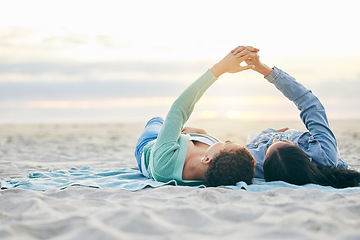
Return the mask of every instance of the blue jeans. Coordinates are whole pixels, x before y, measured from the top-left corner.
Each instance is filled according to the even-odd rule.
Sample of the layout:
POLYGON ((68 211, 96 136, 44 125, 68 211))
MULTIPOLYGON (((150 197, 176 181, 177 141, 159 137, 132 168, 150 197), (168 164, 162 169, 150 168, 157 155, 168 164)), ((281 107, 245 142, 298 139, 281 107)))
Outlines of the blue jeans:
POLYGON ((157 139, 160 130, 163 124, 164 120, 160 117, 154 117, 148 121, 143 132, 139 138, 135 149, 135 155, 139 169, 142 173, 143 171, 141 168, 141 159, 143 152, 143 148, 150 142, 156 139, 157 139))

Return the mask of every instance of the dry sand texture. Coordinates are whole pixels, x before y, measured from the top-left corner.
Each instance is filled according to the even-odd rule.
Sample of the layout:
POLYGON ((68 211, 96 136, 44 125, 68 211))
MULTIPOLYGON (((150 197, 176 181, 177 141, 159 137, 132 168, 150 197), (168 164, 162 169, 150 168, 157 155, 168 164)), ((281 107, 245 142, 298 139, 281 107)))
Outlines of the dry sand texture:
MULTIPOLYGON (((264 192, 252 193, 241 190, 233 190, 218 188, 201 189, 188 187, 167 186, 154 189, 147 189, 136 192, 111 189, 97 189, 85 187, 71 187, 64 190, 34 191, 20 189, 0 190, 0 239, 6 239, 236 239, 360 239, 360 193, 346 194, 324 192, 317 190, 282 188, 264 192)), ((87 165, 96 168, 119 168, 135 167, 133 148, 144 123, 119 124, 67 125, 0 125, 0 177, 24 178, 29 171, 43 171, 65 169, 87 165)), ((224 140, 229 138, 241 143, 245 143, 248 131, 270 127, 279 128, 283 127, 302 128, 301 123, 252 123, 192 122, 194 126, 206 128, 209 132, 224 140)), ((332 128, 337 136, 342 155, 350 165, 356 167, 360 167, 360 127, 358 121, 332 122, 332 128)))

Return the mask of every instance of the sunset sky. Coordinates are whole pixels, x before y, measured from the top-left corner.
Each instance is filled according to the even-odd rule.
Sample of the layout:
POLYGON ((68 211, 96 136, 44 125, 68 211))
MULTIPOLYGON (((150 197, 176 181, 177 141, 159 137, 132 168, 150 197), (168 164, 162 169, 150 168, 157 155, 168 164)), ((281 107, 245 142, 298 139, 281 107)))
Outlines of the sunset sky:
MULTIPOLYGON (((100 1, 14 1, 2 2, 0 12, 0 122, 85 122, 143 120, 155 115, 165 116, 173 101, 193 81, 236 46, 241 45, 252 45, 260 49, 261 60, 269 66, 276 66, 286 71, 314 92, 322 101, 331 119, 360 119, 360 45, 358 1, 284 1, 212 1, 194 0, 171 1, 167 0, 137 1, 104 0, 100 1)), ((250 120, 298 119, 298 111, 276 89, 259 75, 253 72, 223 75, 209 90, 198 104, 193 114, 193 118, 228 118, 250 120)))

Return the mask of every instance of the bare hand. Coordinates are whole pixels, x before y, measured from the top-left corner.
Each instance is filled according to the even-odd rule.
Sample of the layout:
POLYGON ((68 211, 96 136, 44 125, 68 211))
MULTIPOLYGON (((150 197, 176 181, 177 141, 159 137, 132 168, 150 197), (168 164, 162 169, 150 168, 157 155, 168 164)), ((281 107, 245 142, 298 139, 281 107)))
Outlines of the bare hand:
POLYGON ((207 134, 207 132, 203 129, 191 127, 184 127, 182 131, 181 132, 182 134, 193 133, 203 134, 207 134))
POLYGON ((284 132, 290 129, 288 128, 281 128, 283 129, 278 129, 277 132, 284 132))
POLYGON ((249 65, 253 65, 255 70, 257 68, 258 68, 263 64, 260 62, 260 58, 258 54, 256 53, 260 50, 251 46, 239 46, 231 51, 232 54, 238 58, 240 58, 244 56, 245 55, 249 55, 249 58, 244 61, 249 65))
POLYGON ((220 61, 211 68, 211 70, 214 75, 214 76, 218 77, 224 73, 228 72, 229 73, 235 73, 239 72, 253 68, 253 66, 251 65, 241 66, 240 64, 251 57, 250 54, 244 54, 240 57, 236 57, 235 55, 230 52, 229 54, 228 54, 220 61))
POLYGON ((244 61, 249 65, 255 66, 251 69, 262 74, 265 76, 268 76, 272 71, 272 69, 266 65, 261 62, 258 53, 259 49, 255 48, 251 46, 239 46, 231 51, 233 55, 237 57, 238 58, 240 58, 246 54, 248 54, 249 58, 244 61))
POLYGON ((260 51, 260 50, 251 46, 239 46, 235 48, 230 52, 233 53, 235 55, 244 50, 246 50, 250 53, 251 52, 256 52, 260 51))

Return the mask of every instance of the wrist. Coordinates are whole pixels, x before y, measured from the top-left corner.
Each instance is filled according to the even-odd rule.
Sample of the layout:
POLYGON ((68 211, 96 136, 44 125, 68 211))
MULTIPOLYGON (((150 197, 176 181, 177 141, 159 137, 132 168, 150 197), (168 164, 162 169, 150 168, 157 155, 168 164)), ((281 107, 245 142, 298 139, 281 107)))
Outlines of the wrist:
POLYGON ((210 69, 214 76, 218 78, 219 77, 226 72, 222 66, 218 63, 216 64, 210 69))
POLYGON ((261 74, 265 77, 267 77, 273 70, 273 69, 264 64, 261 64, 261 65, 254 68, 254 72, 255 71, 261 74))

